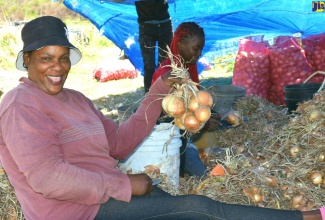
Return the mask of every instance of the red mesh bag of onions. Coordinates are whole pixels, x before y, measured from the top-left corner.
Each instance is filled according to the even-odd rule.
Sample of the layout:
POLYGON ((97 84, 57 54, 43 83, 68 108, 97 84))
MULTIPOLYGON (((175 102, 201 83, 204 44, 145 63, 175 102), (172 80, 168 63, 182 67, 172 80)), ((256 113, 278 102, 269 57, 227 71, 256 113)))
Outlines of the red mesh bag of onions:
MULTIPOLYGON (((271 66, 271 78, 273 86, 269 91, 267 99, 275 104, 280 105, 285 104, 284 95, 284 86, 292 84, 299 84, 304 82, 312 72, 312 66, 308 62, 305 55, 305 51, 301 48, 296 38, 283 36, 280 36, 275 42, 275 44, 269 47, 268 46, 268 50, 271 66)), ((310 82, 314 82, 312 79, 310 82)))
POLYGON ((236 57, 232 82, 233 85, 241 86, 246 88, 246 95, 255 95, 259 96, 263 98, 267 98, 267 94, 269 89, 271 85, 270 78, 270 64, 267 49, 267 42, 255 42, 254 40, 246 39, 240 39, 239 44, 239 49, 236 57))
MULTIPOLYGON (((312 72, 321 71, 325 71, 325 33, 322 33, 322 34, 310 36, 302 40, 302 44, 305 51, 306 57, 308 62, 311 64, 312 68, 312 72)), ((315 75, 312 79, 316 82, 320 83, 324 81, 324 75, 318 74, 319 75, 315 75)))

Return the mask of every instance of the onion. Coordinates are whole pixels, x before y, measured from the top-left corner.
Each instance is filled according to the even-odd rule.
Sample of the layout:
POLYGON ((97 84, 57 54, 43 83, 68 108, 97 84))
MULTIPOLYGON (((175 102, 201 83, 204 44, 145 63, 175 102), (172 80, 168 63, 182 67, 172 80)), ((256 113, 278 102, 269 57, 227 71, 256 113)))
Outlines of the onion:
POLYGON ((175 125, 182 130, 186 130, 186 128, 184 124, 184 120, 187 115, 192 114, 194 114, 190 111, 186 111, 181 117, 178 117, 174 118, 175 122, 175 125))
POLYGON ((213 105, 213 99, 211 95, 206 91, 200 91, 196 93, 196 97, 197 97, 201 105, 205 105, 209 107, 210 109, 213 105))
POLYGON ((240 125, 240 121, 237 115, 231 112, 231 114, 230 112, 227 116, 227 122, 231 124, 232 126, 236 126, 240 125))
POLYGON ((293 197, 292 200, 292 204, 293 208, 298 209, 301 205, 303 201, 303 195, 297 195, 293 197))
POLYGON ((185 128, 191 132, 197 131, 200 127, 200 123, 199 122, 195 116, 194 114, 191 114, 187 115, 184 119, 184 124, 185 128))
POLYGON ((198 98, 194 95, 193 94, 190 98, 188 106, 188 109, 193 112, 195 112, 195 111, 200 105, 198 98))
POLYGON ((319 154, 318 161, 320 162, 324 162, 325 158, 325 156, 324 152, 322 152, 319 154))
POLYGON ((261 194, 257 193, 255 193, 253 198, 252 199, 253 201, 258 203, 259 202, 263 201, 263 196, 261 194))
POLYGON ((322 178, 322 174, 318 172, 312 172, 310 175, 310 179, 313 183, 313 184, 317 185, 321 184, 323 180, 322 178))
POLYGON ((313 110, 310 114, 309 117, 310 121, 314 122, 315 121, 319 118, 320 114, 321 113, 317 110, 313 110))
POLYGON ((298 146, 293 146, 292 148, 291 146, 290 153, 292 157, 296 157, 297 155, 300 151, 300 147, 298 146))
POLYGON ((160 173, 160 168, 154 165, 147 165, 143 168, 145 168, 144 172, 147 173, 155 174, 159 175, 160 173))
POLYGON ((174 117, 179 117, 183 115, 185 111, 185 104, 182 98, 181 97, 170 94, 163 98, 162 105, 162 106, 164 110, 169 116, 174 117))
POLYGON ((243 188, 243 193, 255 202, 258 203, 262 201, 263 201, 263 197, 260 193, 260 190, 254 187, 252 188, 245 188, 247 187, 243 188))
POLYGON ((195 114, 194 112, 195 116, 199 122, 205 122, 209 120, 207 119, 209 119, 211 115, 211 111, 209 107, 203 105, 196 109, 195 114))
POLYGON ((272 176, 266 176, 265 178, 267 182, 267 185, 271 187, 275 187, 277 184, 276 177, 272 176))
POLYGON ((244 147, 243 146, 239 146, 236 150, 236 154, 239 154, 243 152, 244 151, 244 147))

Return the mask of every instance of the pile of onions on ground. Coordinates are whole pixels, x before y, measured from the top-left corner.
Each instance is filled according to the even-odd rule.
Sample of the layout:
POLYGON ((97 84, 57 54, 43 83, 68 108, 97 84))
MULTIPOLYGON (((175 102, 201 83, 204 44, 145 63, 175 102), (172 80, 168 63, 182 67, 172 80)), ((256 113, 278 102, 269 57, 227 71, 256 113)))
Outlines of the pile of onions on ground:
POLYGON ((220 163, 227 169, 224 176, 207 176, 203 178, 194 178, 180 179, 180 194, 199 194, 208 196, 213 199, 227 203, 251 205, 280 209, 301 210, 315 209, 324 206, 325 196, 325 171, 324 167, 325 161, 325 140, 324 136, 325 114, 325 91, 321 91, 311 100, 301 103, 298 107, 294 115, 286 115, 285 109, 281 110, 281 106, 265 105, 265 100, 253 100, 264 101, 259 103, 253 101, 250 96, 245 96, 239 101, 241 105, 237 102, 234 109, 239 110, 248 117, 248 123, 236 128, 226 129, 221 129, 214 131, 221 141, 215 145, 224 149, 225 153, 217 153, 207 159, 212 168, 216 163, 220 163))

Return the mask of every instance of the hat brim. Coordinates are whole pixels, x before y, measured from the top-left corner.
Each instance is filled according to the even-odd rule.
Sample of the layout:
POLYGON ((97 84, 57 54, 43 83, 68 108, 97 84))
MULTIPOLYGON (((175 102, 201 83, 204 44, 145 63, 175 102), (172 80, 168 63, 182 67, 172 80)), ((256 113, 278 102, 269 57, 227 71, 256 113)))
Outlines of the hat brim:
POLYGON ((26 46, 25 48, 18 53, 16 61, 16 68, 19 70, 23 71, 27 71, 23 64, 24 62, 23 58, 23 54, 24 52, 38 50, 46 46, 50 46, 51 45, 67 47, 70 49, 70 57, 71 65, 73 65, 77 64, 80 60, 82 56, 80 50, 77 48, 64 38, 60 37, 57 37, 53 36, 55 37, 46 38, 42 39, 31 44, 26 46))

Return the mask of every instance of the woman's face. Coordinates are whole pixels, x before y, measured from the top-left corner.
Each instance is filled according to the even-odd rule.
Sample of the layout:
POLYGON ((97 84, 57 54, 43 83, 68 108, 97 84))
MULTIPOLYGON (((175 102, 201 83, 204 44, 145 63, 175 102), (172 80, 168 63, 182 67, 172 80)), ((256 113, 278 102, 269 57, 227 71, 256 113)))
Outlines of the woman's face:
POLYGON ((182 58, 183 58, 185 63, 195 64, 201 55, 205 43, 205 39, 204 37, 194 36, 190 38, 189 38, 185 41, 180 41, 178 44, 179 53, 182 58))
POLYGON ((60 46, 47 46, 37 50, 33 51, 24 53, 24 63, 28 70, 28 78, 37 84, 40 89, 47 93, 51 95, 56 95, 61 91, 63 87, 71 67, 69 48, 60 46))

